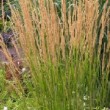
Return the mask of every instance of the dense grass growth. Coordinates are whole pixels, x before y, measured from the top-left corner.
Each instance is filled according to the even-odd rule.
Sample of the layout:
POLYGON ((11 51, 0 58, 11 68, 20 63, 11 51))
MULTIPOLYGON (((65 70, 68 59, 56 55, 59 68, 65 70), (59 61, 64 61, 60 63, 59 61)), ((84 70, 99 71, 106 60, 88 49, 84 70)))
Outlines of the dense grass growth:
MULTIPOLYGON (((0 109, 2 109, 6 106, 10 110, 102 110, 104 107, 109 108, 110 106, 110 86, 109 82, 110 72, 110 36, 110 9, 108 1, 105 2, 102 10, 100 15, 99 7, 100 7, 98 0, 84 0, 80 1, 76 0, 70 1, 63 0, 59 1, 47 0, 23 0, 19 0, 19 9, 9 4, 12 14, 10 22, 10 26, 13 30, 15 39, 18 38, 17 43, 13 42, 13 44, 17 50, 22 47, 25 58, 24 58, 26 62, 24 64, 29 66, 31 72, 23 74, 23 78, 22 81, 18 80, 15 78, 10 81, 5 79, 5 69, 3 68, 0 69, 0 82, 1 80, 0 89, 0 109)), ((15 71, 14 65, 10 55, 7 50, 7 48, 1 40, 1 47, 10 63, 10 69, 14 77, 15 71)))

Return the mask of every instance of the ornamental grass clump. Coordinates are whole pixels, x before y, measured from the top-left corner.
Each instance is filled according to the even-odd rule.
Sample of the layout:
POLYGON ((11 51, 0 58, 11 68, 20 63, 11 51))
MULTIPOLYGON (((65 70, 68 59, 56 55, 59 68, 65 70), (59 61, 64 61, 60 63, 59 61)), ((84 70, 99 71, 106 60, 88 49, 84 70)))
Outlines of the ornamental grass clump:
MULTIPOLYGON (((110 106, 110 89, 109 85, 110 75, 110 40, 110 10, 109 1, 107 0, 103 7, 102 12, 100 12, 99 8, 99 4, 98 0, 87 0, 79 1, 75 0, 71 1, 62 0, 57 1, 49 0, 42 0, 38 1, 34 0, 18 0, 18 7, 13 6, 9 3, 12 15, 10 22, 11 27, 14 33, 15 38, 17 38, 17 44, 15 44, 16 49, 21 48, 23 52, 23 57, 30 70, 29 74, 23 74, 23 78, 22 82, 17 81, 20 86, 15 87, 19 90, 20 94, 13 92, 8 95, 11 105, 7 105, 12 109, 24 109, 55 110, 94 110, 92 109, 100 110, 104 108, 104 107, 109 108, 110 106), (13 94, 17 94, 14 97, 13 94)), ((4 102, 7 104, 10 102, 6 101, 4 102)), ((7 49, 4 49, 6 54, 7 49)))

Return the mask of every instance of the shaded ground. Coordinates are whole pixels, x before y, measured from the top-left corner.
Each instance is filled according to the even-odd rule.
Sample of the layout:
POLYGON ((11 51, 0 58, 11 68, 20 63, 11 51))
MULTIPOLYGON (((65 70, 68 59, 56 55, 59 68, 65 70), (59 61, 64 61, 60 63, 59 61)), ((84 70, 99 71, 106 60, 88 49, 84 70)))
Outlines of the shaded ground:
MULTIPOLYGON (((6 33, 3 32, 1 34, 2 35, 2 39, 0 39, 1 40, 3 39, 4 43, 7 47, 9 53, 14 59, 17 60, 17 59, 23 58, 23 50, 20 48, 17 47, 17 51, 16 50, 15 47, 13 46, 13 44, 12 44, 12 40, 17 40, 12 37, 15 35, 13 33, 12 31, 10 31, 6 33), (18 51, 18 53, 17 52, 18 51), (18 54, 19 53, 19 55, 18 54), (20 55, 20 56, 19 56, 20 55)), ((2 47, 0 47, 0 63, 7 62, 7 58, 6 58, 6 55, 4 53, 2 49, 2 47)))
MULTIPOLYGON (((17 53, 15 48, 13 47, 9 48, 8 49, 8 50, 11 56, 12 55, 15 59, 19 59, 20 58, 17 53)), ((0 62, 6 62, 7 60, 6 56, 5 55, 2 50, 1 48, 0 50, 0 62)), ((23 56, 23 52, 21 48, 18 49, 20 56, 24 57, 23 56)))

